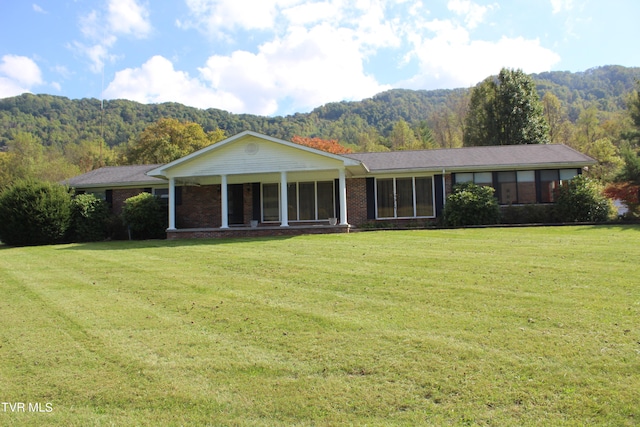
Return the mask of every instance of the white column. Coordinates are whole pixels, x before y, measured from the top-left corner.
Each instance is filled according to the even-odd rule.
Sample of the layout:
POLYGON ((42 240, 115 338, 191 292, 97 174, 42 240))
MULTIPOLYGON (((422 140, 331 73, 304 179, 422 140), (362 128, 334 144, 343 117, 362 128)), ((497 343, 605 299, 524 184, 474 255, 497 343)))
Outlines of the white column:
POLYGON ((287 171, 282 171, 281 174, 281 198, 280 196, 281 202, 281 227, 289 227, 288 220, 288 192, 287 175, 287 171))
POLYGON ((228 228, 228 196, 227 179, 227 175, 221 175, 221 228, 225 229, 228 228))
POLYGON ((175 178, 169 178, 169 188, 168 197, 169 195, 168 204, 168 230, 175 230, 175 189, 175 178))
POLYGON ((348 225, 347 218, 347 202, 346 183, 345 170, 340 168, 339 173, 339 195, 340 217, 340 225, 348 225))

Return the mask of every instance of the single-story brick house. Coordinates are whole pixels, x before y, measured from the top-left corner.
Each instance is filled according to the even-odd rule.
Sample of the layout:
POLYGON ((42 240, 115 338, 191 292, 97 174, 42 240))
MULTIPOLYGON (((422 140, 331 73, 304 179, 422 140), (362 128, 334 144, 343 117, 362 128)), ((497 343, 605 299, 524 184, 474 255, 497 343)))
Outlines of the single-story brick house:
POLYGON ((126 199, 143 191, 154 193, 168 202, 168 238, 271 235, 337 232, 346 232, 353 227, 373 226, 380 222, 429 224, 441 216, 446 198, 455 183, 470 181, 495 187, 499 203, 503 205, 553 203, 553 190, 563 181, 575 177, 586 167, 596 163, 593 159, 564 145, 538 145, 492 146, 449 149, 350 154, 336 155, 250 131, 246 131, 164 165, 104 167, 70 179, 67 183, 78 191, 101 194, 111 205, 114 212, 119 213, 126 199))

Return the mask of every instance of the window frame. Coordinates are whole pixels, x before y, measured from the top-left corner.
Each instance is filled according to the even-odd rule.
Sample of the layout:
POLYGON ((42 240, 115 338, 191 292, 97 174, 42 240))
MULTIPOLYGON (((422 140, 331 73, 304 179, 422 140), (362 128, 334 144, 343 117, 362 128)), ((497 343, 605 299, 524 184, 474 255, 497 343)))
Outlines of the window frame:
MULTIPOLYGON (((375 218, 380 220, 391 219, 409 219, 432 218, 436 218, 435 209, 435 180, 433 176, 429 175, 402 175, 390 177, 375 177, 374 193, 375 203, 375 218), (431 215, 418 215, 418 196, 416 186, 416 179, 428 179, 430 182, 430 197, 431 215), (409 216, 398 216, 400 209, 406 209, 406 206, 399 206, 398 180, 403 180, 400 182, 406 182, 407 178, 411 180, 411 206, 413 214, 409 216), (392 206, 393 216, 381 216, 380 211, 380 184, 391 182, 392 197, 386 197, 387 201, 392 201, 392 206)), ((386 210, 391 207, 385 207, 386 210)))
MULTIPOLYGON (((330 217, 324 218, 319 217, 320 207, 318 197, 318 184, 331 184, 331 198, 332 206, 329 208, 335 213, 336 200, 335 193, 335 182, 332 180, 322 180, 320 181, 291 181, 287 182, 287 196, 288 222, 294 223, 327 221, 330 217), (312 193, 313 214, 311 219, 300 219, 301 215, 301 199, 303 203, 311 201, 310 194, 312 193), (301 197, 301 186, 307 190, 303 190, 303 197, 301 197), (311 192, 310 183, 313 187, 311 192)), ((267 183, 261 183, 260 205, 261 213, 261 221, 265 223, 276 223, 282 221, 280 183, 267 183), (277 186, 278 219, 271 219, 274 217, 265 218, 265 209, 264 186, 277 186)), ((327 209, 323 206, 322 210, 327 209)))

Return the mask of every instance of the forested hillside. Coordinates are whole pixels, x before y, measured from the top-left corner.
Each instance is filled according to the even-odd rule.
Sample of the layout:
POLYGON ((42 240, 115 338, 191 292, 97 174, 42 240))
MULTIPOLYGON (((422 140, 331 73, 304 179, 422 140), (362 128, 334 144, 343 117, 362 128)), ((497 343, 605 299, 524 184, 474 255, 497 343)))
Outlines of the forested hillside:
MULTIPOLYGON (((27 94, 0 100, 0 146, 6 145, 17 130, 31 133, 46 145, 74 143, 103 138, 106 144, 112 147, 124 143, 141 132, 146 126, 165 116, 199 123, 207 132, 219 128, 231 135, 246 130, 252 130, 276 137, 289 139, 296 135, 336 139, 342 143, 358 145, 358 136, 375 134, 382 138, 387 138, 398 121, 403 120, 414 127, 425 120, 433 130, 442 116, 464 114, 464 106, 459 105, 468 94, 468 89, 424 91, 393 89, 362 101, 329 103, 308 113, 281 117, 267 117, 230 113, 216 109, 203 110, 172 103, 146 105, 124 100, 101 101, 97 99, 72 100, 60 96, 27 94)), ((593 106, 605 116, 626 108, 625 98, 634 88, 635 80, 640 79, 640 68, 629 68, 617 66, 605 66, 578 73, 552 72, 532 75, 537 84, 541 99, 546 92, 551 92, 560 100, 569 120, 573 122, 577 121, 581 111, 593 106)))
MULTIPOLYGON (((145 128, 163 117, 198 123, 207 132, 223 130, 227 137, 247 129, 289 140, 296 135, 336 140, 355 151, 376 151, 394 149, 457 147, 462 145, 465 120, 468 111, 471 88, 451 90, 412 90, 394 89, 357 102, 337 102, 320 106, 308 113, 299 113, 284 117, 266 117, 231 113, 216 109, 201 110, 174 103, 146 105, 126 100, 101 101, 97 99, 72 100, 60 96, 27 94, 0 100, 0 152, 9 150, 12 144, 24 151, 33 150, 32 144, 39 144, 46 150, 54 150, 78 168, 67 173, 87 170, 102 164, 116 164, 123 161, 114 153, 138 137, 145 128), (90 155, 88 161, 86 151, 100 151, 90 155)), ((640 77, 640 69, 617 66, 604 66, 577 73, 551 72, 532 75, 543 103, 552 132, 551 142, 568 144, 599 159, 615 155, 633 127, 626 107, 640 77)))

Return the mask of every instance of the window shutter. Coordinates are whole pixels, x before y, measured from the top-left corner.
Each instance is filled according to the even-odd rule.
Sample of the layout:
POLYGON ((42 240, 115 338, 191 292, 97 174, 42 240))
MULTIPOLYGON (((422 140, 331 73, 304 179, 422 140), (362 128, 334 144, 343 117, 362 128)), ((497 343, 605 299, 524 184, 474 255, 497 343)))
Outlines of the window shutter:
POLYGON ((444 207, 444 201, 446 197, 443 191, 443 175, 434 175, 435 197, 435 214, 437 218, 442 215, 444 207))
POLYGON ((252 192, 252 219, 259 221, 261 216, 261 206, 260 187, 260 183, 256 182, 251 184, 252 192))
POLYGON ((376 202, 375 197, 375 178, 369 177, 371 178, 366 178, 366 197, 367 215, 367 219, 375 219, 375 206, 376 202))

